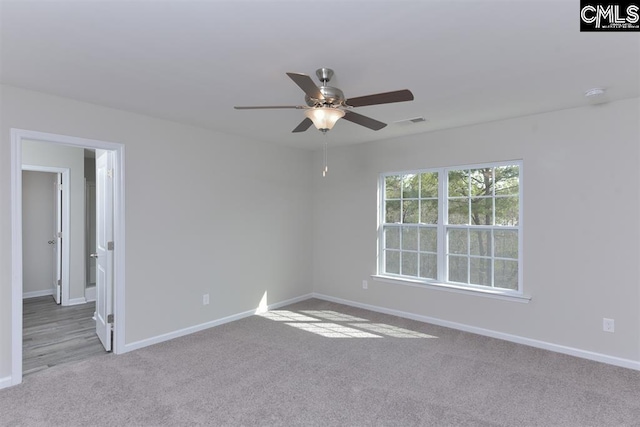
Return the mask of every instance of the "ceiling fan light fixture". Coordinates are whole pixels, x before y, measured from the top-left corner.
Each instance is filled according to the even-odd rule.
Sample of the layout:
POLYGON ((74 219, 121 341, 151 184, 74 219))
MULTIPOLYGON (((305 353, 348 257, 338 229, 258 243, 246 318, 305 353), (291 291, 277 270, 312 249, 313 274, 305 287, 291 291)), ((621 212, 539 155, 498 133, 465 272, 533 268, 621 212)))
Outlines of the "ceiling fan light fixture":
POLYGON ((308 109, 305 112, 305 116, 311 120, 316 128, 322 132, 326 132, 332 129, 337 121, 345 115, 344 111, 336 108, 326 107, 318 107, 314 108, 308 109))

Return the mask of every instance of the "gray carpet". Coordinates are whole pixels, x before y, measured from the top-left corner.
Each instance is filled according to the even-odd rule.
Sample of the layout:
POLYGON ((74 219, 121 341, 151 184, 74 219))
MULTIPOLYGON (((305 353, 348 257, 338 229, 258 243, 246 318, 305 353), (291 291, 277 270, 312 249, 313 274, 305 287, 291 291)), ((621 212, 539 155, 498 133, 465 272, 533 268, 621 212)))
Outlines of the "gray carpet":
POLYGON ((640 372, 616 367, 458 331, 318 300, 312 299, 259 316, 255 316, 119 356, 107 355, 76 363, 62 365, 28 376, 22 385, 0 391, 0 426, 60 425, 65 426, 169 426, 190 425, 241 426, 591 426, 640 425, 640 372))

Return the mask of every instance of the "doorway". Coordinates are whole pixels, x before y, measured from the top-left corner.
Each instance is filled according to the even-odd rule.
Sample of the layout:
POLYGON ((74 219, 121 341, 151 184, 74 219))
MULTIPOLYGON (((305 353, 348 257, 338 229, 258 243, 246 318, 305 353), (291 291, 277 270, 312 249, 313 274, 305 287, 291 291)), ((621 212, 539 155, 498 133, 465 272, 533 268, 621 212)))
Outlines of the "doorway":
POLYGON ((61 210, 57 209, 57 186, 59 174, 51 172, 43 172, 35 170, 27 170, 23 168, 22 176, 23 188, 22 208, 23 216, 23 298, 25 299, 47 295, 52 295, 56 302, 60 300, 62 260, 58 231, 61 216, 61 210))
POLYGON ((69 230, 69 183, 70 169, 65 167, 45 166, 38 166, 22 164, 22 212, 23 298, 52 295, 57 304, 69 305, 69 239, 62 239, 62 230, 69 230))
MULTIPOLYGON (((23 377, 60 364, 79 361, 107 353, 96 333, 95 318, 95 288, 93 292, 93 300, 87 298, 87 286, 81 287, 82 296, 78 297, 77 289, 73 299, 70 290, 70 256, 85 255, 85 266, 90 258, 86 252, 92 252, 90 245, 83 248, 72 248, 80 243, 77 235, 83 228, 69 226, 70 212, 77 216, 80 207, 86 211, 86 217, 95 216, 95 208, 90 209, 92 201, 83 194, 78 195, 78 182, 71 182, 70 177, 84 182, 95 176, 95 154, 90 150, 72 147, 59 147, 49 144, 46 148, 47 159, 38 156, 38 146, 44 144, 26 140, 23 144, 22 196, 23 232, 23 377), (70 167, 42 166, 24 164, 33 159, 38 164, 45 162, 70 167), (78 166, 84 166, 84 173, 79 174, 78 166), (70 187, 77 190, 71 195, 70 187)), ((85 227, 85 235, 93 230, 95 242, 95 229, 85 227)), ((78 278, 76 273, 74 286, 78 288, 78 278)), ((74 261, 73 266, 77 269, 80 263, 74 261)), ((84 240, 90 242, 89 236, 84 235, 84 240)))
MULTIPOLYGON (((109 177, 108 184, 110 197, 104 201, 108 205, 110 233, 108 244, 108 272, 111 272, 110 286, 106 288, 106 296, 109 300, 106 306, 104 300, 95 302, 108 310, 100 312, 108 318, 107 331, 101 334, 107 337, 114 353, 118 354, 125 351, 124 286, 124 154, 123 144, 17 129, 12 129, 11 189, 12 211, 12 301, 11 309, 12 327, 12 367, 11 384, 16 385, 22 381, 23 310, 22 306, 23 286, 22 184, 22 158, 24 141, 36 141, 51 147, 72 147, 103 151, 109 161, 109 169, 105 171, 109 177)), ((84 284, 84 271, 81 278, 84 284)), ((98 335, 100 331, 96 328, 98 335)), ((84 263, 84 258, 80 261, 84 263)))

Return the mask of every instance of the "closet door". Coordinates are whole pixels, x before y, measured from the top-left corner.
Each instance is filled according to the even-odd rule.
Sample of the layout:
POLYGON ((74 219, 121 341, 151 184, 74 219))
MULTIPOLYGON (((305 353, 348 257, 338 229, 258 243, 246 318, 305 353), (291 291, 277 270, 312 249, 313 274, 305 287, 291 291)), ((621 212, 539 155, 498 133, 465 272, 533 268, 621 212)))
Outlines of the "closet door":
POLYGON ((112 350, 113 296, 113 172, 113 152, 96 149, 96 253, 92 255, 96 256, 96 332, 106 351, 112 350))

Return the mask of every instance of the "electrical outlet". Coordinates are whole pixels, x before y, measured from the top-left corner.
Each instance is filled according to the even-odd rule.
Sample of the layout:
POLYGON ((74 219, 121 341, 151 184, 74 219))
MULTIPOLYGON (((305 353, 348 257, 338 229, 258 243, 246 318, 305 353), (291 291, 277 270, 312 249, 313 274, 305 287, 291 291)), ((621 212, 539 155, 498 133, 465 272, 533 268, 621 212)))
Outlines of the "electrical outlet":
POLYGON ((615 326, 614 319, 603 318, 603 331, 613 333, 615 328, 615 326))
POLYGON ((204 294, 202 300, 202 304, 204 305, 208 305, 209 303, 209 294, 204 294))
POLYGON ((367 280, 363 280, 362 283, 362 288, 364 289, 368 289, 368 284, 367 280))

